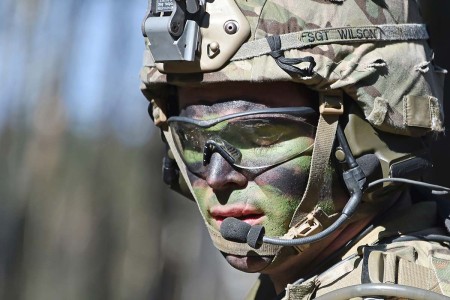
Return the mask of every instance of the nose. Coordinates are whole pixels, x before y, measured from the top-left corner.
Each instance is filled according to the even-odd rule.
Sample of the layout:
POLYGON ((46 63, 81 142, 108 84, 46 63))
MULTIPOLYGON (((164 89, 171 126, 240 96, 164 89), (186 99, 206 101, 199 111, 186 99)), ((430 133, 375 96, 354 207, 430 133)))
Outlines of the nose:
POLYGON ((229 189, 235 189, 244 188, 247 184, 248 181, 246 177, 238 171, 233 168, 219 153, 214 153, 211 157, 210 161, 206 169, 206 182, 213 190, 222 191, 229 189))

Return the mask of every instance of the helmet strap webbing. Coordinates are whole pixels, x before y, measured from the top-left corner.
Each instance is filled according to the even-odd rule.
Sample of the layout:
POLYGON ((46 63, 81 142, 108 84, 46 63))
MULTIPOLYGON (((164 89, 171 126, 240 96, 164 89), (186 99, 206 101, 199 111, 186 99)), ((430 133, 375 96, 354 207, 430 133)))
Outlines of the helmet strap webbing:
MULTIPOLYGON (((316 207, 319 201, 320 195, 320 190, 323 184, 324 175, 331 155, 336 134, 339 118, 343 113, 343 94, 342 90, 331 90, 331 91, 319 93, 320 106, 319 107, 320 115, 317 127, 308 180, 303 196, 290 222, 290 228, 303 225, 308 215, 321 210, 316 207)), ((295 254, 297 255, 304 252, 297 247, 297 252, 287 251, 289 247, 283 247, 275 256, 269 268, 277 265, 283 261, 284 257, 295 254)), ((336 219, 336 214, 331 215, 323 214, 324 219, 320 221, 320 227, 325 228, 336 219)), ((302 249, 306 248, 310 245, 302 245, 302 249)))
POLYGON ((324 177, 329 161, 333 147, 339 118, 343 113, 343 92, 340 90, 331 90, 331 91, 319 93, 320 105, 320 114, 312 156, 308 181, 302 198, 291 220, 290 227, 296 226, 303 220, 306 215, 314 210, 320 199, 320 191, 323 185, 324 177))

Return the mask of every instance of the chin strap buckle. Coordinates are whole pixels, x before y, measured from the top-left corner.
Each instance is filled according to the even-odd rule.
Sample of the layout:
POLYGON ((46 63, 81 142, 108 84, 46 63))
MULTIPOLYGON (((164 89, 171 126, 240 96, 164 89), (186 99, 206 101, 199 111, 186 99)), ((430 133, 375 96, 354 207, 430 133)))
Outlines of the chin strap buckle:
MULTIPOLYGON (((315 217, 315 212, 308 214, 299 224, 289 229, 289 231, 281 238, 286 239, 294 239, 307 237, 318 233, 322 231, 323 227, 320 221, 315 217)), ((304 245, 299 245, 294 247, 300 252, 302 252, 311 245, 309 243, 304 245)))

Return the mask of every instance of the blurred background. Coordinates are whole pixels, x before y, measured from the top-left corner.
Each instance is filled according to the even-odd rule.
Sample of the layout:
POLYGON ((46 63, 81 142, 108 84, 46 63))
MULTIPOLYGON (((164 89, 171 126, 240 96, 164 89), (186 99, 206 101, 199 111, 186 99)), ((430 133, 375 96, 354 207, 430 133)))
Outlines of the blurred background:
MULTIPOLYGON (((163 149, 158 132, 151 124, 147 114, 147 103, 139 90, 139 69, 142 61, 143 43, 140 27, 147 5, 147 0, 0 0, 0 146, 0 299, 242 299, 256 276, 241 273, 229 267, 212 245, 194 204, 167 190, 161 179, 161 160, 163 149)), ((423 1, 424 14, 429 22, 437 64, 450 68, 449 19, 445 17, 450 10, 450 0, 423 1)), ((450 186, 448 151, 450 143, 448 138, 438 142, 433 149, 436 166, 432 181, 450 186)), ((449 129, 450 113, 445 121, 449 129)))

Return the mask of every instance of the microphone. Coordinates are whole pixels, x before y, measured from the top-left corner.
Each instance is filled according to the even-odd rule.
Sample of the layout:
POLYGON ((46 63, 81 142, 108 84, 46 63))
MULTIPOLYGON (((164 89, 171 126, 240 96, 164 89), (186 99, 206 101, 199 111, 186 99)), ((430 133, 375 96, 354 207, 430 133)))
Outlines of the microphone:
POLYGON ((367 182, 370 182, 383 178, 382 169, 380 161, 376 155, 374 154, 366 154, 356 159, 357 164, 361 167, 361 169, 365 175, 367 182))
POLYGON ((220 228, 220 232, 223 238, 230 241, 241 243, 247 243, 251 247, 255 249, 260 248, 263 242, 263 238, 265 231, 264 227, 260 225, 256 225, 252 226, 236 218, 232 217, 227 217, 222 223, 220 228))

